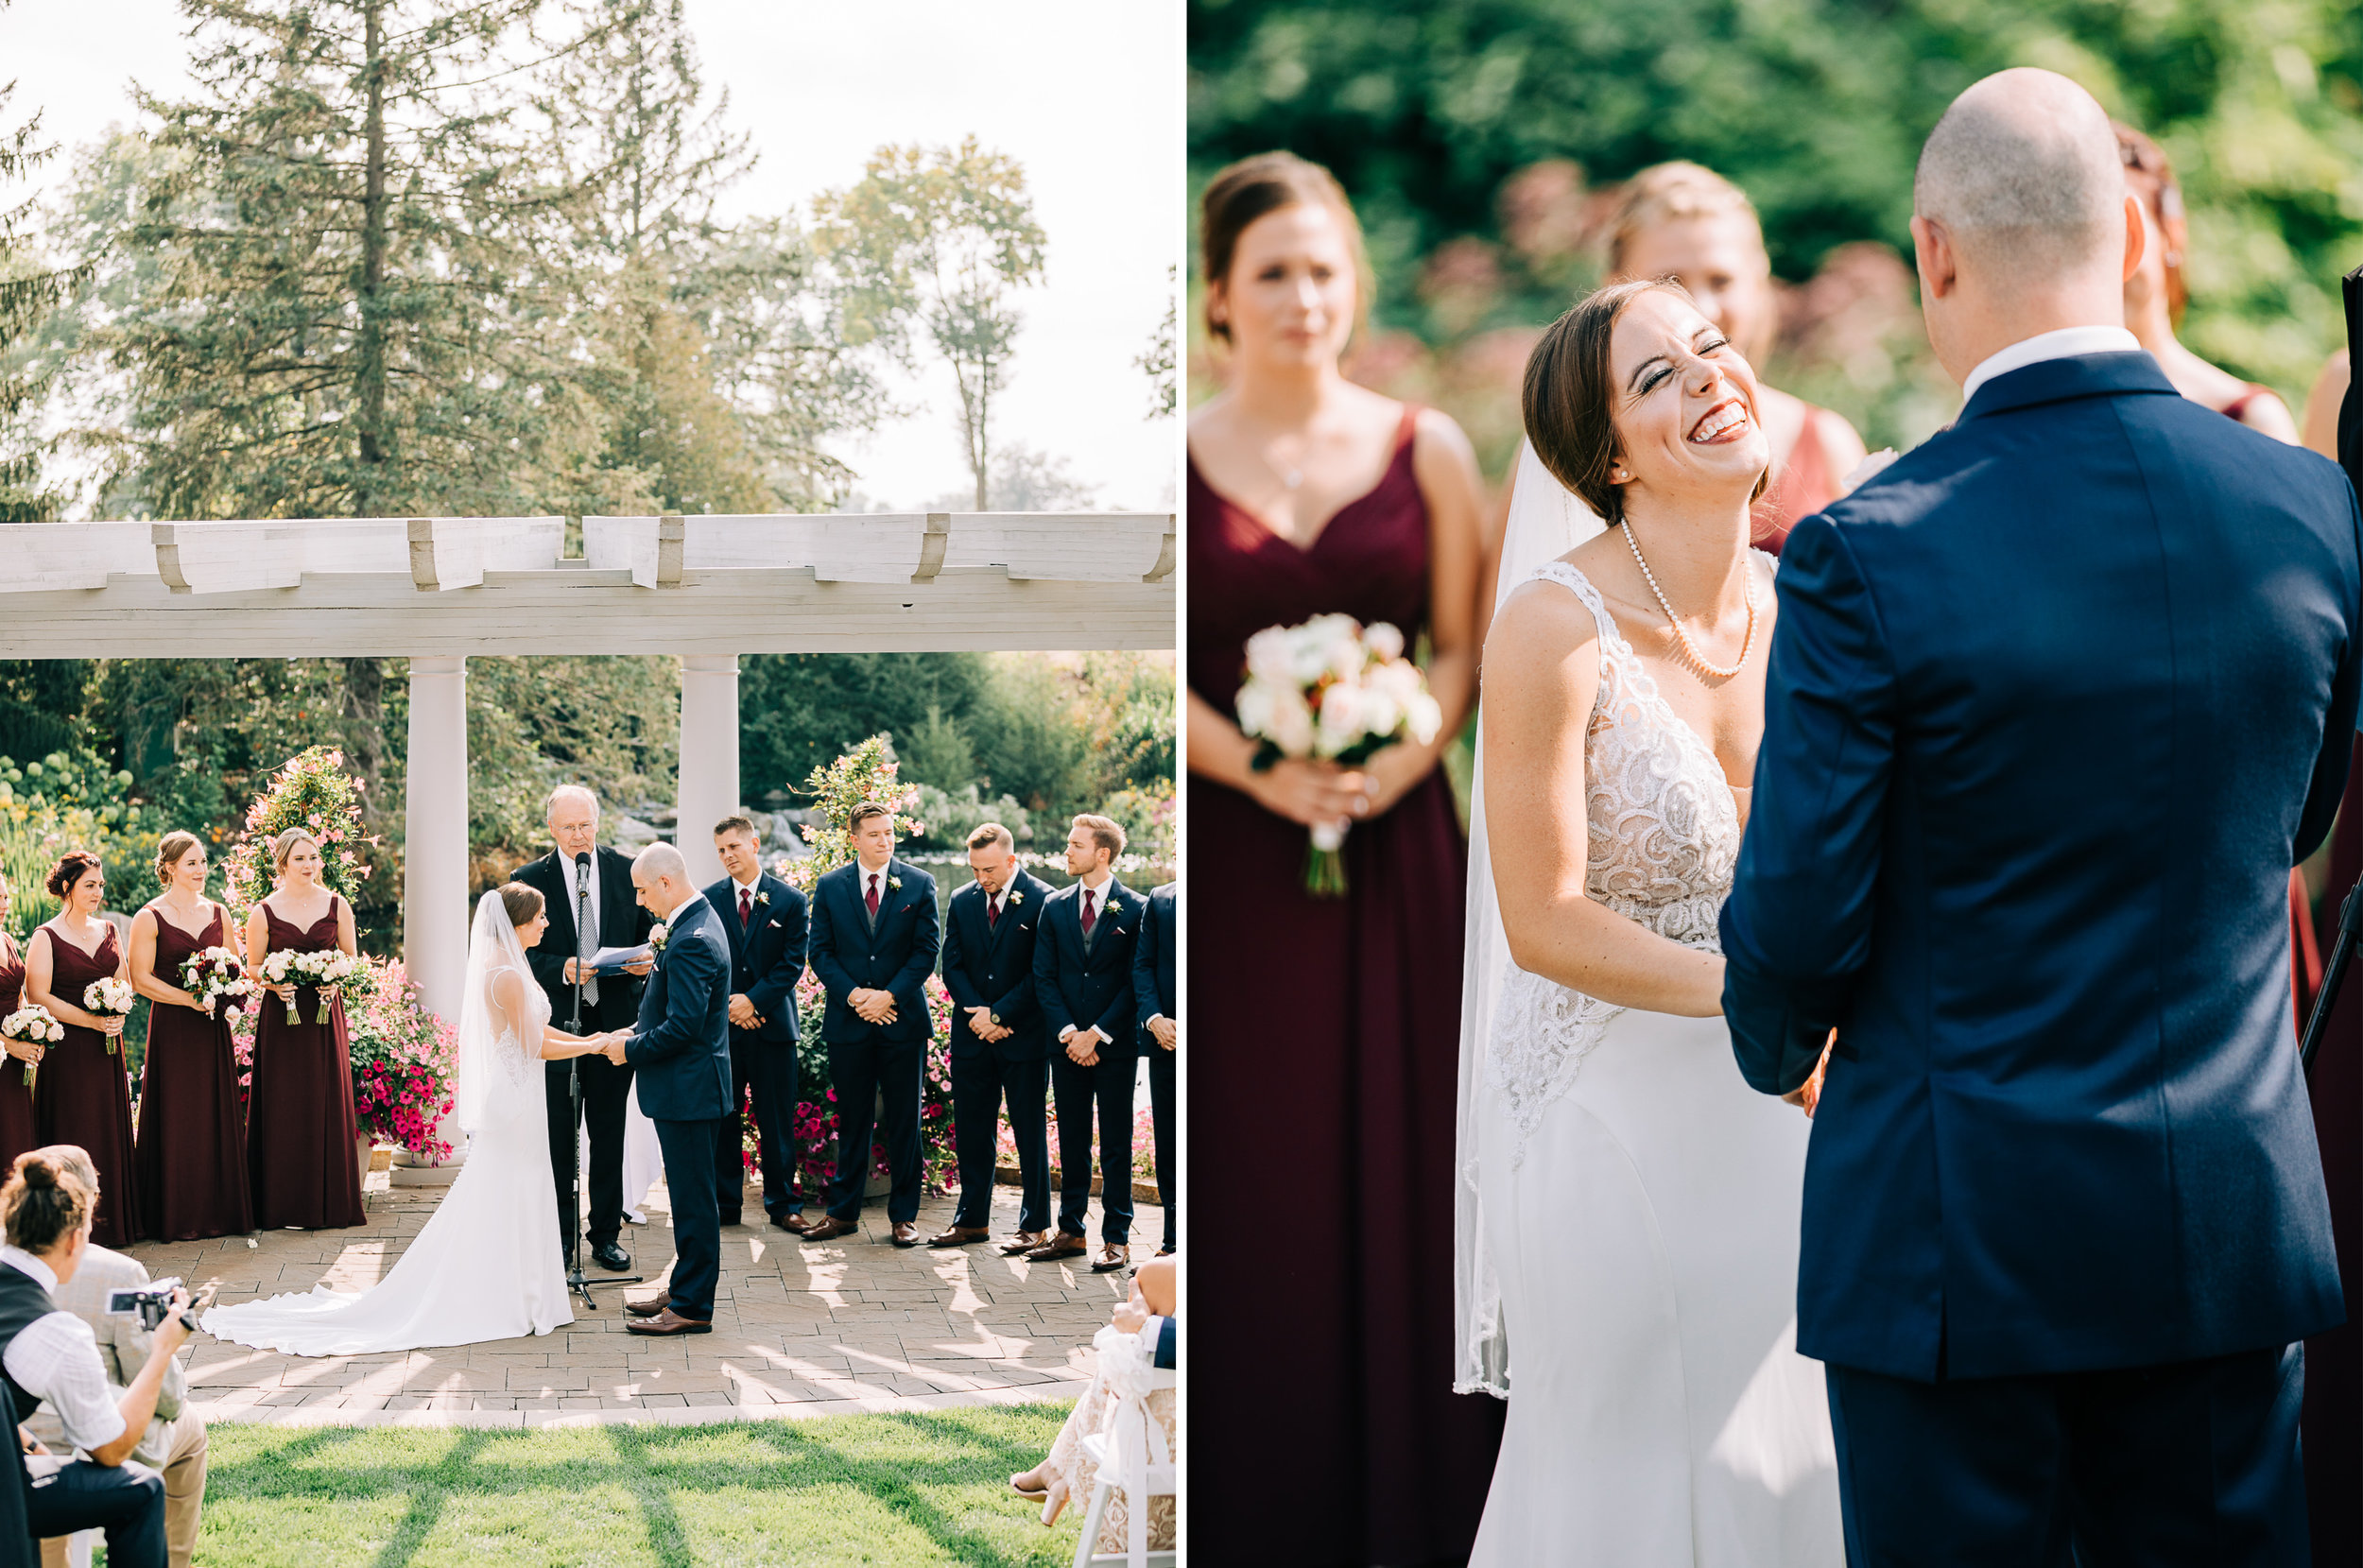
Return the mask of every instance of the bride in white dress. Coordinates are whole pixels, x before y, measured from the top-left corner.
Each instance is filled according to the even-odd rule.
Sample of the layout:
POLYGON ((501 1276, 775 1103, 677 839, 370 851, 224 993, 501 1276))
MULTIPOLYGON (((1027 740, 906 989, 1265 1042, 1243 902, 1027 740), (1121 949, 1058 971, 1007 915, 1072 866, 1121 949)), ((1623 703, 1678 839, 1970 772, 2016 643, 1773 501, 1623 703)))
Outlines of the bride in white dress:
POLYGON ((1601 291, 1546 333, 1526 372, 1526 421, 1538 460, 1522 465, 1501 579, 1506 590, 1486 647, 1462 1070, 1458 1387, 1509 1398, 1508 1426, 1472 1563, 1492 1567, 1759 1568, 1844 1560, 1834 1454, 1820 1369, 1794 1353, 1795 1277, 1806 1116, 1742 1082, 1721 1018, 1717 915, 1733 870, 1762 724, 1765 663, 1774 613, 1770 560, 1749 549, 1749 503, 1768 462, 1751 370, 1678 288, 1643 284, 1601 291))
POLYGON ((214 1307, 200 1325, 216 1337, 297 1355, 336 1355, 474 1343, 544 1334, 573 1321, 550 1184, 543 1061, 587 1054, 600 1044, 548 1027, 549 1003, 527 971, 524 950, 537 943, 548 924, 541 893, 514 882, 483 895, 476 905, 458 1035, 455 1113, 469 1138, 468 1159, 434 1214, 390 1271, 375 1287, 355 1294, 316 1286, 313 1291, 214 1307))

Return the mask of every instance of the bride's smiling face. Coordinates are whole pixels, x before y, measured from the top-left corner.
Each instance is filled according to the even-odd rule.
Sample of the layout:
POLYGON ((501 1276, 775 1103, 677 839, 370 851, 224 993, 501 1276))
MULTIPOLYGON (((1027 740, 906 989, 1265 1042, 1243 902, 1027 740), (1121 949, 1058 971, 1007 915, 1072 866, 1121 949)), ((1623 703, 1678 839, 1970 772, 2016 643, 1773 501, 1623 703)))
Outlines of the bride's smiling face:
POLYGON ((529 950, 538 945, 550 922, 545 905, 539 907, 531 919, 523 924, 515 927, 515 933, 522 948, 529 950))
POLYGON ((1718 328, 1681 295, 1653 288, 1635 297, 1613 325, 1609 354, 1616 456, 1610 481, 1626 486, 1627 506, 1643 493, 1689 494, 1734 490, 1744 496, 1751 491, 1768 466, 1769 447, 1757 418, 1758 389, 1753 371, 1718 328))

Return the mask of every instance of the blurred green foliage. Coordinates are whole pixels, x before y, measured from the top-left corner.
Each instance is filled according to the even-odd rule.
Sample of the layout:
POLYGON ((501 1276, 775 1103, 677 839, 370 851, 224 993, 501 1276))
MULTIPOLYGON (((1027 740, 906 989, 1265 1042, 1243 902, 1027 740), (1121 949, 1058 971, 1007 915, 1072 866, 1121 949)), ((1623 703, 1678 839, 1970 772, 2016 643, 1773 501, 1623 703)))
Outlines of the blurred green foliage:
MULTIPOLYGON (((2276 388, 2295 410, 2340 331, 2336 279, 2363 258, 2363 9, 2335 0, 1489 0, 1415 7, 1189 0, 1192 189, 1234 157, 1280 146, 1330 165, 1348 188, 1367 229, 1379 284, 1376 323, 1436 348, 1547 320, 1597 277, 1597 259, 1552 243, 1550 203, 1517 202, 1519 172, 1571 162, 1579 171, 1569 202, 1664 158, 1695 158, 1741 183, 1761 210, 1776 276, 1806 281, 1852 243, 1873 242, 1907 263, 1911 177, 1920 143, 1956 92, 1990 71, 2026 63, 2062 71, 2168 149, 2190 208, 2188 346, 2229 370, 2276 388)), ((1785 340, 1772 379, 1849 414, 1876 444, 1916 439, 1952 412, 1949 385, 1930 376, 1923 344, 1890 309, 1885 330, 1858 334, 1843 354, 1785 340)), ((1496 469, 1515 442, 1475 432, 1496 469)), ((1453 407, 1454 374, 1432 375, 1453 407)))

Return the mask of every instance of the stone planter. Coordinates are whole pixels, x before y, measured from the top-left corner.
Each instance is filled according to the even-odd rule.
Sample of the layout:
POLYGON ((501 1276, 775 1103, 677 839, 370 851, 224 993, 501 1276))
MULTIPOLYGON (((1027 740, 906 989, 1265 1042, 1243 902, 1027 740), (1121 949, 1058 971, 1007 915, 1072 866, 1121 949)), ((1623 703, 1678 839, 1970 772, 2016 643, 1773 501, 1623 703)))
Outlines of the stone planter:
POLYGON ((371 1169, 374 1150, 373 1138, 364 1133, 356 1138, 357 1162, 359 1173, 365 1185, 367 1176, 371 1169))

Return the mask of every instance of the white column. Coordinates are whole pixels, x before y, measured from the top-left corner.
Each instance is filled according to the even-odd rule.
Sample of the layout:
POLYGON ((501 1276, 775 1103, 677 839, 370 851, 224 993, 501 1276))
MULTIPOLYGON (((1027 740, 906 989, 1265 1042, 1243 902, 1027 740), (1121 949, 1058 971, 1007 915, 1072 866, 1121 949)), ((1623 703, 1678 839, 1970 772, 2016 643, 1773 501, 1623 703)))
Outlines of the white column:
POLYGON ((713 847, 713 824, 739 808, 739 743, 738 663, 735 655, 697 655, 681 657, 681 695, 677 808, 677 842, 687 862, 693 886, 703 887, 720 878, 724 871, 713 847))
MULTIPOLYGON (((410 660, 404 911, 404 959, 427 1007, 456 1026, 460 1015, 471 919, 468 898, 468 783, 464 658, 434 655, 410 660)), ((466 1137, 448 1117, 440 1134, 456 1147, 451 1166, 464 1159, 466 1137)))

